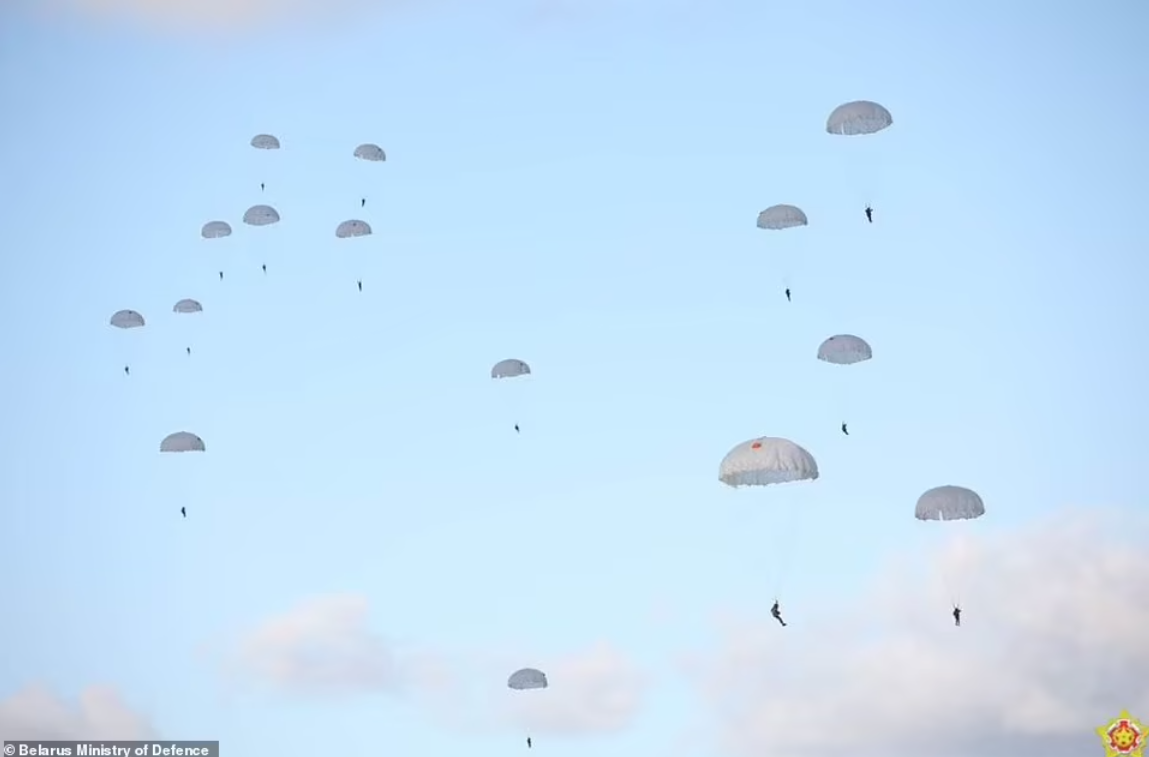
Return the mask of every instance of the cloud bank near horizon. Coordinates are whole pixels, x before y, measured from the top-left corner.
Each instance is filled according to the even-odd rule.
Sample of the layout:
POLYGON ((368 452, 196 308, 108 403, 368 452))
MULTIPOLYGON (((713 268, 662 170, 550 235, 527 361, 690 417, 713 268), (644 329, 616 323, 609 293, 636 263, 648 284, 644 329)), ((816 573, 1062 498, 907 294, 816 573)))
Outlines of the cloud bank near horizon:
POLYGON ((875 582, 871 595, 818 630, 779 629, 769 620, 727 619, 718 648, 690 655, 683 665, 708 713, 707 723, 718 751, 739 757, 805 757, 843 748, 860 757, 909 757, 925 751, 937 757, 992 757, 1034 752, 1052 757, 1075 757, 1101 750, 1094 728, 1124 709, 1149 714, 1149 563, 1137 535, 1146 533, 1147 519, 1137 515, 1138 524, 1104 511, 1066 511, 1034 524, 954 544, 931 563, 927 556, 903 557, 875 582), (966 587, 963 627, 955 628, 949 615, 947 586, 956 578, 966 587))

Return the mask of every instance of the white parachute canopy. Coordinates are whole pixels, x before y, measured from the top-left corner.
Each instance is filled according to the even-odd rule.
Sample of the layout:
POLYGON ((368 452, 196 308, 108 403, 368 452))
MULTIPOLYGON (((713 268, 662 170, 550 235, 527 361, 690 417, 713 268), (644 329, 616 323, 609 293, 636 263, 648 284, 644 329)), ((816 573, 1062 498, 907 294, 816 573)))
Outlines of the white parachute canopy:
POLYGON ((817 359, 829 363, 839 365, 849 365, 873 359, 872 347, 863 339, 854 335, 840 334, 828 338, 818 347, 817 359))
POLYGON ((491 378, 495 379, 512 378, 531 374, 531 370, 528 364, 522 360, 514 359, 506 359, 500 361, 493 366, 491 370, 491 378))
POLYGON ((264 226, 276 223, 281 220, 279 214, 273 207, 266 205, 255 205, 248 209, 243 216, 243 222, 252 226, 264 226))
POLYGON ((202 304, 193 299, 180 299, 173 307, 173 312, 183 314, 198 313, 203 311, 202 304))
POLYGON ((946 485, 933 488, 923 493, 918 499, 915 509, 915 519, 926 521, 943 521, 975 519, 985 514, 984 502, 977 493, 967 488, 950 485, 946 485))
POLYGON ((544 689, 549 686, 546 674, 538 669, 530 668, 523 668, 511 674, 508 680, 507 684, 510 689, 517 690, 525 690, 544 689))
POLYGON ((875 102, 860 100, 843 104, 834 109, 827 120, 826 131, 832 135, 855 136, 873 134, 888 128, 894 122, 891 113, 883 106, 875 102))
POLYGON ((124 329, 138 328, 145 326, 145 319, 139 312, 128 309, 117 311, 113 313, 109 320, 110 325, 117 328, 124 329))
POLYGON ((206 451, 205 445, 202 439, 198 436, 192 433, 184 431, 180 431, 169 435, 162 440, 160 444, 160 452, 165 453, 202 452, 206 451))
POLYGON ((201 236, 206 239, 214 239, 226 237, 232 235, 232 227, 226 222, 217 220, 205 223, 201 229, 201 236))
POLYGON ((281 145, 277 137, 269 134, 258 134, 251 138, 251 146, 257 149, 272 150, 280 149, 281 145))
POLYGON ((337 227, 335 233, 337 238, 350 238, 366 236, 373 233, 371 226, 367 222, 360 220, 352 219, 340 223, 337 227))
POLYGON ((813 456, 806 450, 790 440, 774 437, 760 437, 742 443, 733 448, 721 461, 718 480, 732 487, 769 485, 807 480, 816 480, 819 476, 817 464, 813 456))
POLYGON ((367 161, 378 162, 382 162, 386 160, 386 156, 384 150, 377 145, 372 143, 365 143, 358 146, 354 152, 354 157, 367 161))
POLYGON ((784 204, 778 204, 770 207, 760 212, 757 219, 757 228, 771 230, 781 230, 808 225, 808 220, 806 214, 796 206, 784 204))

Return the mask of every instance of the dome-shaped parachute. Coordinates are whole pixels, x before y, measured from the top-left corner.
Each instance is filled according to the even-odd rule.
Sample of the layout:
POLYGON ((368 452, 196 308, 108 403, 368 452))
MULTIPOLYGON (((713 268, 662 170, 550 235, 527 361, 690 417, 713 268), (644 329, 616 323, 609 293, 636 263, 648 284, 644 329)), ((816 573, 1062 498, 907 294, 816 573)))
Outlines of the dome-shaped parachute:
POLYGON ((733 448, 721 461, 718 480, 732 487, 758 486, 817 479, 819 475, 817 464, 813 456, 806 450, 792 441, 782 438, 762 437, 744 442, 733 448))
POLYGON ((500 361, 493 366, 491 370, 491 378, 495 379, 512 378, 531 374, 531 370, 529 366, 526 362, 516 359, 506 359, 500 361))
POLYGON ((985 514, 984 502, 977 493, 967 488, 949 485, 929 489, 920 496, 915 506, 915 519, 926 521, 930 520, 939 521, 966 520, 978 518, 985 514))
POLYGON ((280 149, 281 145, 277 137, 269 134, 258 134, 251 139, 251 146, 257 149, 272 150, 280 149))
POLYGON ((760 212, 757 219, 757 228, 771 230, 781 230, 808 225, 807 215, 799 208, 793 205, 779 204, 770 207, 760 212))
POLYGON ((192 433, 184 431, 180 431, 169 435, 162 440, 160 444, 160 452, 168 453, 197 452, 203 452, 207 450, 202 439, 198 436, 192 433))
POLYGON ((507 684, 510 689, 519 690, 545 689, 549 686, 546 674, 539 670, 532 668, 523 668, 510 675, 507 684))
POLYGON ((145 319, 139 312, 128 309, 116 311, 110 318, 109 322, 111 326, 122 329, 126 329, 137 328, 145 326, 145 319))
POLYGON ((377 145, 370 143, 365 143, 358 146, 353 153, 356 158, 368 161, 377 162, 382 162, 386 160, 386 156, 384 150, 377 145))
POLYGON ((828 363, 840 365, 849 365, 873 359, 872 347, 863 339, 854 335, 842 334, 829 337, 818 347, 817 359, 828 363))
POLYGON ((243 223, 253 226, 264 226, 274 224, 281 220, 279 214, 273 207, 266 205, 256 205, 249 208, 245 213, 243 217, 243 223))
POLYGON ((201 236, 206 239, 215 239, 230 236, 232 232, 231 226, 225 221, 211 221, 203 225, 201 229, 201 236))
POLYGON ((888 128, 893 122, 891 113, 883 106, 874 102, 861 100, 846 103, 835 108, 827 119, 826 131, 834 135, 855 136, 872 134, 888 128))
POLYGON ((173 312, 183 314, 198 313, 203 311, 202 304, 193 299, 180 299, 173 307, 173 312))
POLYGON ((335 233, 336 237, 341 238, 350 238, 366 236, 373 233, 371 226, 366 221, 352 219, 340 223, 337 227, 335 233))

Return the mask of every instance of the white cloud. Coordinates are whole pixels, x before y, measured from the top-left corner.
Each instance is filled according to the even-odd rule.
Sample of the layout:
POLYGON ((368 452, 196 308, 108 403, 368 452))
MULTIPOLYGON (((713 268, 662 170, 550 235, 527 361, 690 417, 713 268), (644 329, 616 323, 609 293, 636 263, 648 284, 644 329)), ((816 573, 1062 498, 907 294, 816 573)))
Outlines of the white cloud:
POLYGON ((580 653, 533 662, 548 672, 553 687, 543 691, 513 692, 506 688, 506 677, 522 662, 495 658, 483 652, 460 652, 396 650, 369 627, 367 598, 356 595, 334 595, 308 600, 243 635, 226 659, 225 671, 277 692, 314 696, 351 695, 381 692, 404 697, 450 728, 479 731, 501 723, 541 734, 571 735, 617 731, 629 725, 640 706, 646 679, 625 656, 604 643, 580 653))
POLYGON ((369 628, 367 599, 356 595, 334 595, 304 601, 288 612, 270 619, 244 636, 229 661, 235 669, 257 683, 284 692, 327 695, 379 691, 397 692, 405 685, 405 671, 385 641, 369 628))
POLYGON ((150 738, 155 735, 146 719, 129 708, 114 689, 107 687, 89 687, 81 692, 75 703, 63 700, 42 685, 31 685, 0 701, 0 740, 136 740, 150 738))
POLYGON ((1149 720, 1149 561, 1132 534, 1145 534, 1146 521, 1111 512, 1061 513, 1040 524, 953 546, 931 565, 924 555, 892 567, 863 604, 821 621, 806 619, 821 628, 806 630, 797 618, 784 630, 771 622, 730 622, 718 652, 690 658, 686 668, 715 719, 718 747, 730 755, 800 757, 842 748, 859 757, 913 755, 991 757, 1033 752, 1051 757, 1103 753, 1093 729, 1125 708, 1149 720), (963 628, 953 627, 945 587, 956 576, 965 588, 963 628))

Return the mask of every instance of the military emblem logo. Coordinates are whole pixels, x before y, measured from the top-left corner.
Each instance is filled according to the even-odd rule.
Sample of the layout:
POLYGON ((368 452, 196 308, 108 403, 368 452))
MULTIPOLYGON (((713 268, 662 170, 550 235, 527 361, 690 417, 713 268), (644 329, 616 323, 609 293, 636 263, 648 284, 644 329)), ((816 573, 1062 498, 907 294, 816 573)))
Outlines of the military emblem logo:
POLYGON ((1108 757, 1143 757, 1145 745, 1146 727, 1126 711, 1122 711, 1120 715, 1108 723, 1099 727, 1096 731, 1101 738, 1108 757))

